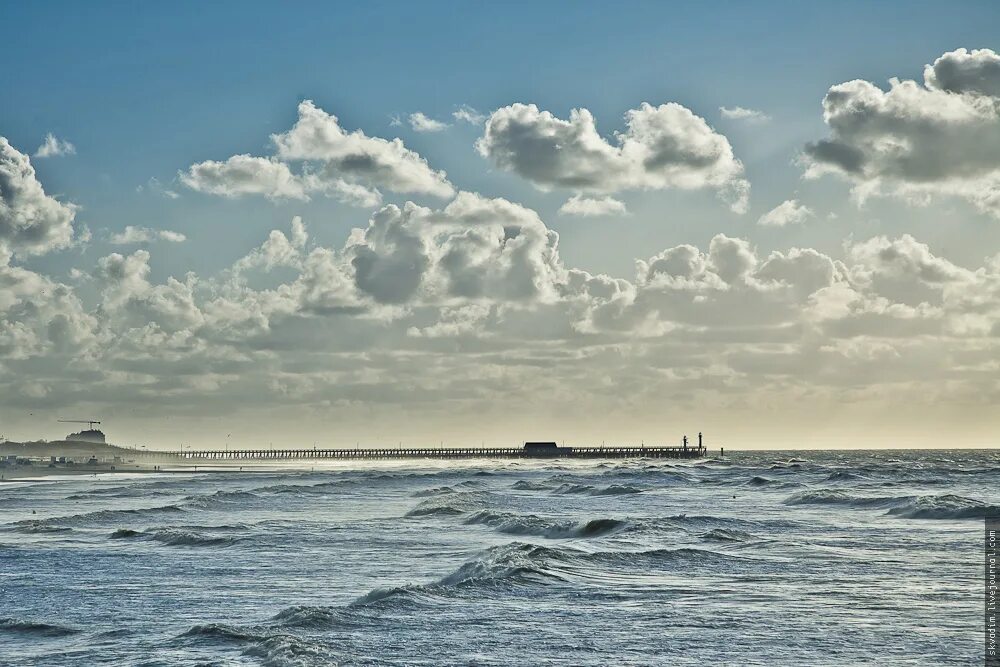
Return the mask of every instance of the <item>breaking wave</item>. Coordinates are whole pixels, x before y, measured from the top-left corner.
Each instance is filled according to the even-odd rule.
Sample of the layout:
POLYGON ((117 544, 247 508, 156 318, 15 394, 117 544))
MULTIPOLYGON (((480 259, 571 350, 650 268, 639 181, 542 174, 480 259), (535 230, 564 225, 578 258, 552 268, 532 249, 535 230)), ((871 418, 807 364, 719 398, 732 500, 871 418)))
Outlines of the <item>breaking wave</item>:
POLYGON ((922 496, 890 509, 887 514, 916 519, 976 519, 1000 514, 1000 506, 992 505, 976 500, 954 495, 941 495, 939 496, 922 496))
POLYGON ((838 505, 859 508, 888 508, 912 500, 914 496, 857 496, 841 490, 822 489, 799 492, 788 497, 784 502, 789 505, 838 505))
POLYGON ((626 568, 647 572, 678 564, 695 564, 703 566, 719 563, 730 569, 738 564, 751 565, 765 561, 696 548, 656 549, 641 551, 587 551, 514 542, 488 549, 478 557, 461 565, 453 572, 432 583, 375 589, 353 601, 349 607, 416 605, 432 604, 438 599, 465 595, 486 589, 492 594, 528 591, 583 579, 593 582, 599 581, 602 570, 619 574, 626 568))
POLYGON ((176 639, 185 642, 207 642, 244 645, 242 653, 246 657, 262 659, 264 664, 274 667, 294 666, 299 667, 324 666, 337 663, 339 657, 325 644, 319 641, 308 639, 284 632, 256 626, 241 627, 218 623, 194 625, 176 639))
POLYGON ((922 519, 967 519, 980 518, 1000 512, 1000 506, 992 505, 976 500, 955 495, 889 496, 855 496, 839 490, 816 490, 794 494, 784 501, 790 505, 838 505, 866 509, 887 509, 886 514, 905 518, 922 519))
POLYGON ((466 492, 456 492, 433 496, 421 502, 404 516, 409 517, 416 517, 440 515, 459 515, 480 509, 486 505, 491 496, 489 493, 477 491, 470 491, 466 492))

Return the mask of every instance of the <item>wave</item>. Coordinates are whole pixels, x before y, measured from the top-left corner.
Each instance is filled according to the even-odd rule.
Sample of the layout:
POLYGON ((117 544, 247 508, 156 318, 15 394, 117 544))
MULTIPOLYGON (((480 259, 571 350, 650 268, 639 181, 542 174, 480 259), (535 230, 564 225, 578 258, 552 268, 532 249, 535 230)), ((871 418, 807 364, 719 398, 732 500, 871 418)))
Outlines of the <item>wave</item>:
POLYGON ((284 632, 253 626, 241 627, 218 623, 195 625, 177 638, 185 641, 225 643, 229 644, 246 645, 241 653, 247 657, 263 659, 263 663, 274 667, 291 666, 302 667, 338 664, 339 656, 335 655, 329 647, 319 641, 308 639, 284 632))
POLYGON ((510 487, 515 490, 538 491, 552 490, 555 487, 551 484, 543 482, 536 482, 525 480, 519 480, 510 487))
POLYGON ((714 529, 736 530, 749 532, 758 531, 772 532, 776 529, 781 529, 799 526, 801 524, 793 520, 783 519, 777 520, 771 519, 758 521, 746 519, 708 515, 695 515, 681 514, 672 516, 651 520, 652 527, 661 528, 665 525, 685 531, 690 532, 710 531, 714 529))
POLYGON ((799 482, 784 480, 777 480, 757 475, 759 476, 754 476, 742 483, 742 486, 746 486, 758 488, 785 489, 801 488, 803 484, 799 482))
POLYGON ((887 514, 916 519, 977 519, 1000 514, 1000 506, 987 504, 977 500, 954 495, 947 494, 936 496, 922 496, 889 510, 887 514))
MULTIPOLYGON (((344 479, 339 480, 318 482, 310 484, 281 484, 271 485, 253 488, 248 492, 254 495, 258 495, 262 493, 271 494, 325 494, 334 489, 349 486, 354 486, 359 484, 357 480, 344 479)), ((241 498, 232 498, 239 501, 241 498)), ((251 498, 242 498, 248 500, 251 498)))
POLYGON ((559 538, 596 537, 618 531, 628 524, 623 520, 604 518, 573 522, 560 522, 542 518, 534 515, 517 515, 483 510, 466 519, 465 523, 487 525, 505 534, 559 538))
POLYGON ((859 475, 858 474, 843 470, 836 470, 827 477, 827 481, 846 481, 865 480, 866 478, 859 475))
POLYGON ((125 498, 178 495, 167 491, 152 489, 143 486, 127 486, 125 487, 118 487, 95 489, 79 492, 66 496, 66 500, 91 500, 97 498, 125 498))
POLYGON ((623 495, 641 493, 644 489, 635 486, 620 484, 615 484, 605 487, 596 487, 588 484, 570 483, 564 483, 552 490, 552 494, 565 495, 590 495, 594 496, 623 495))
POLYGON ((552 490, 552 493, 561 495, 574 494, 591 494, 595 489, 595 487, 589 485, 574 483, 564 483, 552 490))
POLYGON ((612 485, 610 486, 592 491, 591 495, 599 496, 614 495, 624 495, 641 493, 644 489, 628 485, 612 485))
POLYGON ((79 629, 67 626, 26 620, 17 618, 6 617, 0 619, 0 632, 11 633, 16 633, 25 635, 55 637, 72 635, 81 632, 79 629))
POLYGON ((358 624, 352 621, 352 615, 347 613, 342 608, 323 606, 296 605, 285 609, 273 616, 271 620, 285 627, 320 628, 328 628, 358 624))
POLYGON ((435 582, 423 585, 411 585, 375 589, 356 599, 348 606, 353 608, 371 606, 418 604, 431 601, 440 597, 450 597, 468 590, 486 587, 494 590, 544 586, 563 581, 563 577, 545 566, 545 561, 556 551, 540 546, 516 542, 488 549, 478 557, 463 564, 454 571, 435 582))
POLYGON ((205 638, 232 641, 255 641, 263 639, 268 636, 251 628, 241 628, 236 626, 220 623, 207 623, 193 626, 179 636, 183 638, 205 638))
POLYGON ((183 512, 184 508, 176 504, 170 504, 148 508, 125 509, 115 510, 98 510, 78 514, 40 519, 26 519, 14 522, 15 529, 29 532, 61 532, 70 530, 69 526, 93 523, 111 523, 148 515, 157 515, 183 512))
POLYGON ((405 517, 418 517, 440 515, 460 515, 483 508, 492 497, 489 493, 478 491, 467 491, 433 496, 421 502, 414 508, 406 513, 405 517))
POLYGON ((175 527, 164 527, 160 528, 141 531, 123 528, 116 530, 110 535, 110 539, 139 539, 150 540, 171 546, 219 547, 232 545, 240 539, 232 536, 220 536, 195 532, 175 527))
POLYGON ((350 603, 349 608, 373 606, 424 606, 433 604, 440 599, 482 594, 485 589, 492 596, 501 593, 515 594, 570 582, 600 582, 602 571, 619 574, 626 568, 645 573, 678 565, 695 565, 699 567, 718 564, 730 571, 738 567, 756 566, 762 563, 770 565, 769 561, 695 548, 657 549, 642 551, 595 551, 513 542, 488 549, 437 581, 427 584, 374 589, 350 603))
POLYGON ((708 541, 721 542, 744 542, 757 539, 755 535, 747 532, 733 529, 715 528, 701 535, 701 539, 708 541))
POLYGON ((641 468, 617 467, 612 470, 602 473, 602 477, 626 478, 652 482, 659 486, 673 484, 687 485, 694 482, 696 477, 672 466, 663 464, 641 468))
POLYGON ((210 494, 187 495, 184 499, 186 506, 205 509, 217 506, 227 506, 238 503, 257 500, 262 497, 253 492, 244 490, 228 491, 221 490, 210 494))
POLYGON ((15 531, 25 533, 56 533, 71 532, 72 528, 65 526, 59 526, 46 523, 47 520, 37 520, 29 519, 15 522, 15 531))
POLYGON ((455 493, 455 489, 449 486, 442 486, 433 488, 420 490, 413 493, 413 497, 427 497, 455 493))
POLYGON ((820 489, 800 492, 792 495, 785 499, 785 505, 840 505, 861 508, 889 508, 913 500, 915 496, 856 496, 841 490, 820 489))
POLYGON ((1000 506, 988 504, 981 501, 951 494, 940 495, 904 496, 855 496, 839 490, 816 490, 791 495, 785 502, 792 505, 817 504, 839 505, 865 509, 887 509, 886 514, 904 518, 923 519, 972 519, 1000 513, 1000 506))

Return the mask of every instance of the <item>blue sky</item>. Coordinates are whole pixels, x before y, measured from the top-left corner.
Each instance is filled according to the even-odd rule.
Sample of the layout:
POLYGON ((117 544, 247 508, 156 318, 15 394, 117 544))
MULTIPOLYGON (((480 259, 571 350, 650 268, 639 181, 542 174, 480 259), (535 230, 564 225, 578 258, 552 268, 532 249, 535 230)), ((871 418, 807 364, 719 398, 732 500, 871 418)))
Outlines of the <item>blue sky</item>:
MULTIPOLYGON (((368 134, 390 136, 389 115, 420 110, 435 118, 446 117, 461 103, 487 111, 515 101, 533 102, 562 116, 580 105, 593 111, 604 134, 621 128, 623 113, 641 102, 679 101, 727 133, 752 176, 756 170, 754 208, 762 210, 799 186, 800 171, 789 164, 805 142, 823 134, 819 103, 830 84, 859 77, 882 83, 891 76, 918 77, 923 64, 959 45, 990 45, 998 12, 994 3, 962 3, 960 11, 942 12, 939 3, 764 3, 635 3, 613 11, 603 3, 364 3, 360 6, 300 3, 293 10, 259 3, 181 3, 138 9, 129 4, 23 3, 5 10, 10 30, 0 46, 4 67, 0 82, 15 102, 0 109, 0 126, 15 145, 32 149, 48 131, 71 139, 79 151, 74 159, 37 165, 50 188, 85 207, 80 219, 94 227, 123 228, 126 224, 173 225, 190 234, 223 234, 234 241, 233 257, 271 225, 275 212, 254 202, 238 212, 200 199, 170 204, 136 195, 135 188, 152 176, 166 182, 193 161, 263 150, 269 134, 290 126, 298 100, 310 99, 339 116, 347 128, 363 128, 368 134), (761 130, 719 121, 718 106, 763 108, 778 121, 762 142, 761 130), (234 217, 230 225, 218 226, 219 217, 234 217)), ((542 197, 516 178, 490 178, 489 165, 472 150, 473 130, 421 137, 403 127, 398 134, 436 166, 458 175, 460 187, 522 200, 548 214, 558 206, 558 198, 542 197)), ((697 218, 721 215, 720 210, 691 210, 689 199, 657 193, 649 204, 650 217, 670 217, 663 203, 686 214, 646 229, 639 220, 635 247, 623 247, 622 261, 602 257, 568 237, 564 243, 595 269, 630 271, 633 252, 646 243, 703 242, 716 232, 697 218)), ((287 208, 329 218, 335 237, 364 220, 364 212, 339 210, 328 201, 287 208)), ((200 267, 209 268, 214 256, 191 257, 200 267)))
MULTIPOLYGON (((19 153, 32 157, 48 132, 74 145, 75 155, 30 159, 47 194, 77 207, 73 227, 92 231, 91 241, 14 257, 17 265, 74 287, 88 313, 105 314, 101 278, 89 279, 103 258, 137 251, 109 241, 129 226, 183 233, 184 243, 151 242, 148 279, 155 286, 193 271, 205 285, 253 250, 274 230, 287 230, 293 216, 303 217, 312 247, 342 249, 352 228, 366 228, 374 208, 347 205, 322 195, 302 199, 218 196, 185 184, 179 175, 195 165, 236 155, 274 156, 270 135, 288 132, 297 121, 296 105, 305 99, 370 137, 400 138, 435 170, 444 170, 455 189, 515 202, 537 212, 546 228, 559 233, 560 266, 636 282, 636 262, 686 243, 706 251, 717 234, 744 240, 763 260, 773 251, 807 248, 844 262, 848 246, 873 238, 910 235, 940 258, 973 272, 1000 249, 1000 227, 994 215, 951 186, 899 195, 912 184, 866 176, 865 182, 844 174, 806 178, 802 150, 832 134, 822 115, 822 100, 832 86, 859 78, 887 90, 890 77, 922 82, 924 66, 957 49, 997 49, 998 7, 990 2, 835 3, 542 3, 377 2, 352 4, 179 3, 157 4, 22 3, 5 7, 0 76, 6 102, 0 108, 0 132, 19 153), (475 149, 484 127, 453 120, 452 113, 465 104, 487 116, 514 103, 531 103, 563 120, 578 108, 589 110, 605 140, 626 129, 625 114, 642 103, 683 105, 729 145, 751 190, 746 212, 734 212, 717 197, 719 187, 616 188, 595 183, 589 192, 613 197, 629 210, 627 215, 586 217, 558 213, 574 189, 544 186, 475 149), (811 220, 803 224, 761 226, 760 217, 788 200, 806 207, 811 220), (450 125, 442 132, 418 133, 405 120, 418 111, 450 125), (760 124, 721 116, 719 108, 740 106, 770 117, 760 124), (851 195, 876 182, 899 196, 871 196, 860 206, 851 195)), ((382 202, 443 208, 448 198, 381 188, 382 202)), ((5 373, 56 396, 51 379, 30 377, 34 370, 7 365, 5 373)), ((247 278, 253 285, 275 287, 289 267, 273 267, 270 275, 247 278)), ((592 379, 615 378, 621 369, 594 366, 592 379)), ((381 415, 390 422, 402 419, 409 406, 381 415)), ((74 399, 52 399, 52 409, 72 407, 74 399)), ((469 361, 463 372, 481 372, 480 361, 469 361)), ((568 349, 594 351, 592 345, 565 344, 568 349)), ((430 419, 422 429, 432 433, 441 423, 430 419)), ((336 336, 340 322, 319 327, 336 336)))

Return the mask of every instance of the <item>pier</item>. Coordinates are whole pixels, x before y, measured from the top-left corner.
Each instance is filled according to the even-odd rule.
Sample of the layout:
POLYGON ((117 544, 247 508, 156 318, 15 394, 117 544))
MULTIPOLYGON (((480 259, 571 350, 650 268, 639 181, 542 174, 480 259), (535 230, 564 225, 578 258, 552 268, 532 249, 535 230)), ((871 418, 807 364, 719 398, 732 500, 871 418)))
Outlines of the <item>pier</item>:
POLYGON ((438 447, 434 448, 412 447, 276 449, 186 450, 176 454, 183 459, 193 461, 228 461, 249 460, 278 461, 312 459, 355 460, 414 459, 461 459, 484 458, 492 459, 549 458, 597 459, 608 458, 650 458, 691 459, 704 457, 708 451, 705 447, 628 445, 618 446, 558 446, 554 443, 527 443, 522 447, 438 447))

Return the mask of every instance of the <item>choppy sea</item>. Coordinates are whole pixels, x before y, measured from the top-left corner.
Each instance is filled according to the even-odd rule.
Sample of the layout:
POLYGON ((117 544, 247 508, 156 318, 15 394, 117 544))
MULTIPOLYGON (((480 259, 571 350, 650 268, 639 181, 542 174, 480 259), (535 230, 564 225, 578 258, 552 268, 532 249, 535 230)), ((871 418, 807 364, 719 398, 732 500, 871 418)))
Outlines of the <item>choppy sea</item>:
POLYGON ((983 665, 982 518, 1000 505, 1000 454, 991 451, 739 452, 721 461, 532 461, 408 462, 253 472, 112 475, 0 484, 0 665, 810 665, 983 665))

